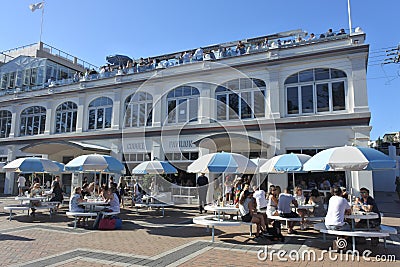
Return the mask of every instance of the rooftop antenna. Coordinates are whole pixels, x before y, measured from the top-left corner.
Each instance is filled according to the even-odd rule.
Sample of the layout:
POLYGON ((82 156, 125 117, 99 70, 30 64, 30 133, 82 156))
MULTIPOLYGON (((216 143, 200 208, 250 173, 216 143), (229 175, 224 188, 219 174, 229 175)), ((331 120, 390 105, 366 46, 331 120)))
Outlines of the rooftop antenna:
POLYGON ((348 7, 348 15, 349 27, 349 31, 351 35, 352 31, 352 27, 351 14, 350 0, 346 1, 349 3, 347 3, 348 7))

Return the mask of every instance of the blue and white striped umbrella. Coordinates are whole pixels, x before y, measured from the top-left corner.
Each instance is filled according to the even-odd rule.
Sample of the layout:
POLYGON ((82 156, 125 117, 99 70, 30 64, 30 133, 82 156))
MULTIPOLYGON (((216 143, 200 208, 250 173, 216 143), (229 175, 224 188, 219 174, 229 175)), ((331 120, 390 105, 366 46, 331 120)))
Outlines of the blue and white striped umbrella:
POLYGON ((34 173, 50 173, 57 172, 61 169, 59 167, 56 163, 51 160, 42 158, 31 157, 27 157, 25 158, 20 158, 12 161, 3 167, 3 170, 15 172, 34 173))
POLYGON ((366 147, 345 146, 341 147, 336 147, 324 150, 313 156, 304 166, 304 171, 350 171, 373 170, 379 170, 394 169, 396 166, 396 162, 388 156, 381 152, 375 149, 366 147))
POLYGON ((216 173, 241 173, 252 174, 256 172, 257 168, 256 164, 243 155, 238 154, 234 153, 221 152, 217 153, 213 153, 201 156, 191 164, 188 166, 187 171, 193 173, 209 173, 207 172, 216 173))
POLYGON ((177 173, 177 169, 168 162, 164 161, 152 160, 154 161, 147 161, 143 162, 138 165, 132 170, 132 174, 138 175, 153 174, 170 174, 177 173))
POLYGON ((303 172, 303 166, 311 157, 311 156, 304 154, 289 153, 291 154, 286 154, 275 156, 268 160, 265 164, 260 167, 260 173, 284 173, 303 172))
POLYGON ((82 155, 72 160, 65 165, 65 170, 75 172, 96 172, 111 173, 115 173, 122 174, 125 168, 123 164, 118 160, 111 156, 106 155, 92 154, 87 155, 82 155))

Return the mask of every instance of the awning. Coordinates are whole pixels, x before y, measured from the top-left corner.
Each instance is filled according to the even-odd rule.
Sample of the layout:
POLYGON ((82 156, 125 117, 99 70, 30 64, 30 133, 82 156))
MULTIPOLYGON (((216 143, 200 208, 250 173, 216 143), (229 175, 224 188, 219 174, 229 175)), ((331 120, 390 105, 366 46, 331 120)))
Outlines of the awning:
POLYGON ((42 142, 39 142, 25 146, 20 150, 27 153, 42 154, 47 154, 49 155, 57 153, 61 151, 76 148, 74 149, 80 150, 85 152, 96 153, 100 153, 109 154, 111 151, 111 149, 102 146, 74 141, 46 141, 42 142))
POLYGON ((193 142, 196 146, 206 148, 212 149, 213 147, 219 150, 224 151, 234 151, 236 147, 240 152, 241 148, 250 149, 255 149, 266 148, 270 146, 261 140, 257 138, 246 135, 234 133, 221 133, 217 134, 211 135, 198 139, 193 142))

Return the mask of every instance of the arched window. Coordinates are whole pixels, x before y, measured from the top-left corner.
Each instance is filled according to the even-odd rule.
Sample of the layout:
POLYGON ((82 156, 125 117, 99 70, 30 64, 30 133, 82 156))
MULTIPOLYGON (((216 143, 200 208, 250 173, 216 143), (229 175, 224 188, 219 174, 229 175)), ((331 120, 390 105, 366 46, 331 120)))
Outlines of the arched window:
POLYGON ((180 86, 170 91, 167 96, 167 105, 168 123, 179 123, 191 121, 197 121, 198 117, 198 99, 200 94, 198 89, 194 87, 190 86, 180 86))
POLYGON ((91 102, 89 105, 89 125, 88 129, 90 130, 99 129, 110 128, 111 126, 112 112, 113 103, 111 99, 107 97, 99 97, 91 102))
POLYGON ((56 121, 55 128, 56 126, 55 132, 58 133, 63 133, 74 132, 76 131, 77 115, 77 111, 78 107, 77 106, 74 102, 68 101, 59 105, 56 110, 56 121))
POLYGON ((241 78, 239 79, 231 80, 217 87, 216 91, 215 91, 217 103, 217 119, 220 120, 247 119, 265 117, 265 103, 266 85, 264 81, 252 78, 241 78))
POLYGON ((287 112, 288 115, 297 115, 327 112, 341 111, 346 109, 346 91, 347 75, 341 70, 326 68, 317 68, 302 71, 289 76, 285 81, 287 112))
POLYGON ((23 110, 21 114, 20 129, 20 136, 25 136, 32 135, 43 134, 45 129, 46 114, 46 110, 44 107, 38 106, 33 106, 27 108, 23 110))
POLYGON ((125 101, 125 114, 124 127, 126 128, 131 127, 152 126, 152 111, 153 99, 151 94, 144 92, 137 92, 127 97, 125 101))
POLYGON ((9 137, 10 132, 11 128, 11 124, 12 114, 10 111, 4 110, 0 110, 0 138, 4 138, 9 137))

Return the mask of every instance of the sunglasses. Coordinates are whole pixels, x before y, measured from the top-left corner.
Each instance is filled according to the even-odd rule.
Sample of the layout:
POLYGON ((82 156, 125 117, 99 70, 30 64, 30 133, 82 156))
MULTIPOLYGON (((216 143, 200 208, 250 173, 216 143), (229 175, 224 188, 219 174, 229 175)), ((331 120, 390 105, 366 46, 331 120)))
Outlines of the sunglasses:
POLYGON ((367 192, 360 192, 360 194, 367 194, 367 192))

